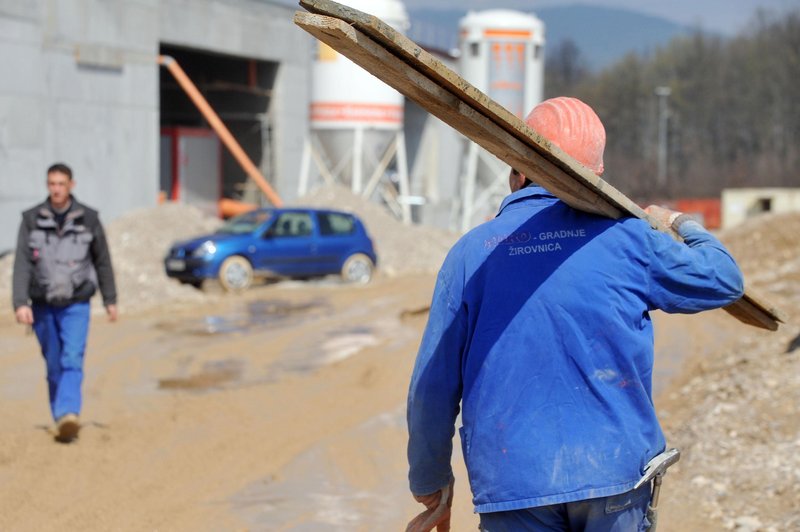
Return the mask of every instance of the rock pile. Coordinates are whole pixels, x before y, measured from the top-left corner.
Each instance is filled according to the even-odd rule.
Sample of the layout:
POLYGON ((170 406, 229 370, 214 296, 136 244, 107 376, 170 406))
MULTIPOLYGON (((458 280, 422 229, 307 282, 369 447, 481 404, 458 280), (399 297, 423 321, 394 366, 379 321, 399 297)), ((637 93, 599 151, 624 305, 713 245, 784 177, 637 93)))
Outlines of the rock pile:
POLYGON ((106 230, 113 262, 121 308, 126 311, 137 311, 170 304, 206 300, 208 295, 190 286, 181 285, 165 276, 163 260, 173 242, 213 232, 221 224, 217 218, 208 216, 194 206, 168 203, 156 207, 131 212, 107 225, 106 230))
POLYGON ((720 235, 743 269, 747 283, 790 317, 777 333, 762 331, 743 325, 738 327, 734 347, 699 361, 685 374, 683 385, 670 391, 658 413, 663 419, 669 445, 681 448, 682 458, 676 473, 668 475, 665 486, 684 516, 694 514, 694 526, 685 529, 761 531, 800 530, 800 417, 797 412, 800 404, 800 353, 798 337, 800 324, 800 214, 761 216, 720 235))
POLYGON ((0 258, 0 303, 2 311, 0 311, 0 316, 7 314, 11 307, 12 302, 11 297, 11 288, 14 257, 14 253, 9 253, 0 258))
POLYGON ((665 423, 670 444, 681 449, 683 454, 678 484, 669 479, 670 497, 679 497, 679 503, 687 508, 698 505, 713 525, 707 529, 800 530, 800 431, 798 425, 797 406, 800 402, 800 350, 786 351, 792 335, 783 333, 771 337, 764 334, 747 334, 732 351, 714 356, 698 365, 689 381, 668 398, 670 415, 665 423))
POLYGON ((800 291, 796 288, 800 282, 800 215, 793 213, 788 214, 767 214, 752 218, 735 228, 720 234, 720 238, 728 247, 744 272, 749 286, 753 287, 776 304, 790 308, 800 308, 800 291))

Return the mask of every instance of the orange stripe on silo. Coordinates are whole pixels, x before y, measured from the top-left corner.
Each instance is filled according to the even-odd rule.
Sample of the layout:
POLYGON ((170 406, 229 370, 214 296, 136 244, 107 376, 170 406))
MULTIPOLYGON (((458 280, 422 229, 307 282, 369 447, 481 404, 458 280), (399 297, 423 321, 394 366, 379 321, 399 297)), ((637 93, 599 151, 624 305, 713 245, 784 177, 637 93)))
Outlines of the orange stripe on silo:
POLYGON ((521 39, 530 38, 532 35, 532 31, 526 30, 508 30, 492 29, 488 29, 483 32, 483 37, 502 38, 512 38, 521 39))
POLYGON ((492 89, 507 90, 521 90, 523 87, 522 83, 518 82, 510 81, 504 81, 503 80, 494 82, 490 85, 492 89))
POLYGON ((338 122, 351 122, 356 121, 390 123, 403 123, 403 107, 396 105, 351 103, 343 102, 327 102, 323 103, 311 103, 311 121, 338 122))

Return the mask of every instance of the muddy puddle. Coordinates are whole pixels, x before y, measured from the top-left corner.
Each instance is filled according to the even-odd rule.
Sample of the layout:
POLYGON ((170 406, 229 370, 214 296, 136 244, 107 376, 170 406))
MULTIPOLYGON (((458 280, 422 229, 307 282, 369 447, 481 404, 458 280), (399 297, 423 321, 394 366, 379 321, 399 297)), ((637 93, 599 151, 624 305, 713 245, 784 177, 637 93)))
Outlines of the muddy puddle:
POLYGON ((245 333, 255 329, 266 329, 288 325, 298 325, 316 318, 330 311, 330 304, 325 299, 314 299, 306 302, 293 302, 281 300, 263 300, 250 302, 242 308, 225 314, 209 314, 202 317, 179 320, 159 322, 156 326, 159 330, 175 334, 194 335, 215 335, 237 333, 245 333))
POLYGON ((183 377, 164 378, 158 380, 158 388, 164 390, 204 391, 222 388, 226 386, 240 381, 243 371, 244 364, 240 361, 236 360, 223 360, 221 361, 213 361, 205 364, 200 371, 183 377))
POLYGON ((157 323, 156 328, 166 334, 161 346, 174 344, 177 352, 187 354, 181 359, 175 358, 176 368, 168 376, 157 381, 158 390, 187 391, 203 391, 235 388, 274 382, 287 374, 310 373, 322 367, 341 362, 369 348, 397 349, 410 342, 417 342, 418 332, 396 316, 375 318, 374 308, 393 304, 392 302, 376 299, 342 312, 334 312, 331 304, 324 297, 303 301, 268 300, 257 301, 235 308, 224 314, 208 314, 204 316, 177 318, 157 323), (198 370, 203 361, 198 359, 187 346, 187 339, 199 343, 198 348, 202 351, 208 351, 211 345, 218 345, 220 350, 230 351, 230 334, 237 334, 237 349, 246 349, 245 353, 230 353, 241 360, 207 362, 198 370), (260 341, 249 347, 246 338, 251 335, 259 335, 260 341))
POLYGON ((382 328, 365 325, 335 330, 320 331, 306 337, 281 353, 280 357, 269 366, 270 371, 276 373, 305 373, 320 367, 342 361, 354 355, 368 347, 379 345, 384 334, 382 328))

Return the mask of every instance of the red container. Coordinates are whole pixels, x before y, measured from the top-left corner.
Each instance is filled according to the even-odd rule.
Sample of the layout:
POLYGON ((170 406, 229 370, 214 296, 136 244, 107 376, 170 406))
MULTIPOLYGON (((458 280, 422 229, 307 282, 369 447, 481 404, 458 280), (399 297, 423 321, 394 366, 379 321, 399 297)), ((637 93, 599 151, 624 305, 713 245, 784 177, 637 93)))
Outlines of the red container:
POLYGON ((721 225, 721 200, 718 198, 686 198, 674 200, 674 209, 691 215, 698 219, 707 229, 718 229, 721 225))

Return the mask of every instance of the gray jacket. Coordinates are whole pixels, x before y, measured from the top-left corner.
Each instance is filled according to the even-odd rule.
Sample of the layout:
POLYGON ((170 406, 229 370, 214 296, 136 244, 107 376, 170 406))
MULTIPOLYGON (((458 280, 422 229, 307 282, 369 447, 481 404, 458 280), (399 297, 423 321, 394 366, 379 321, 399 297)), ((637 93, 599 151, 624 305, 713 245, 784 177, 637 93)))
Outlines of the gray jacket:
POLYGON ((96 211, 78 202, 72 197, 72 204, 60 228, 50 204, 46 201, 23 213, 18 236, 13 276, 13 305, 15 309, 32 303, 62 306, 89 300, 99 287, 105 305, 116 303, 116 289, 110 255, 104 231, 96 211))

